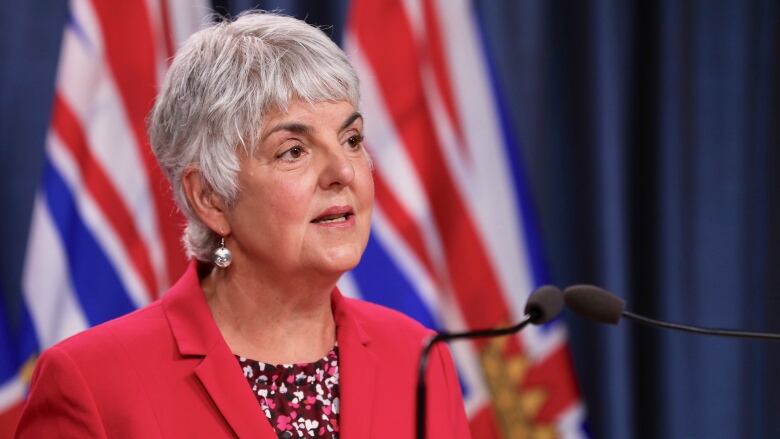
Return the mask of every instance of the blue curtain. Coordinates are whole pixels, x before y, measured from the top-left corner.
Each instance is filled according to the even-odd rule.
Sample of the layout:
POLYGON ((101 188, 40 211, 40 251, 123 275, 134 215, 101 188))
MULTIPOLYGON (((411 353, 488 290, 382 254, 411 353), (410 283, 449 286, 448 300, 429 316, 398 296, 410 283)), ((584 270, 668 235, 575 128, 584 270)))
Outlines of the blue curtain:
POLYGON ((0 182, 2 186, 0 193, 0 242, 4 251, 0 251, 0 290, 5 293, 0 299, 6 302, 7 318, 13 332, 22 324, 22 317, 10 311, 18 309, 21 300, 20 281, 35 191, 38 186, 43 163, 45 139, 50 117, 61 36, 67 12, 67 2, 59 0, 43 0, 39 2, 18 2, 11 0, 0 0, 0 85, 0 182))
MULTIPOLYGON (((610 2, 594 0, 569 4, 541 1, 507 2, 480 1, 478 9, 497 59, 532 181, 553 277, 559 285, 591 281, 619 293, 635 312, 677 321, 713 326, 779 330, 780 280, 777 269, 780 220, 778 133, 780 16, 775 1, 706 1, 610 2)), ((704 338, 628 326, 598 327, 569 316, 579 380, 587 400, 594 437, 764 438, 780 436, 778 381, 773 373, 778 363, 777 344, 704 338)))
MULTIPOLYGON (((585 281, 602 285, 625 297, 630 310, 651 316, 703 325, 780 331, 780 162, 779 103, 780 11, 774 1, 608 1, 552 2, 541 0, 480 0, 475 5, 510 108, 527 168, 552 279, 561 286, 585 281)), ((629 326, 601 327, 568 315, 577 376, 587 403, 594 438, 759 438, 780 436, 780 379, 772 373, 780 366, 779 344, 705 338, 629 326)), ((5 189, 0 190, 0 209, 2 213, 0 272, 7 310, 14 309, 19 297, 19 280, 34 191, 38 183, 65 7, 63 1, 15 2, 4 0, 0 22, 0 171, 5 189)), ((331 25, 333 39, 340 40, 348 6, 348 0, 320 2, 286 1, 213 1, 222 12, 235 14, 251 6, 282 10, 321 25, 331 25)))

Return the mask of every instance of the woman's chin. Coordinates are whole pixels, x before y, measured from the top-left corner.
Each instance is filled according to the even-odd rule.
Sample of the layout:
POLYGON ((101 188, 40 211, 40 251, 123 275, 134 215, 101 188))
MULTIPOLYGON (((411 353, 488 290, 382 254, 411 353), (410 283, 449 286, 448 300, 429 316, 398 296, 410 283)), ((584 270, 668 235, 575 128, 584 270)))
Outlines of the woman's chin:
POLYGON ((319 264, 318 264, 323 272, 331 272, 335 274, 340 274, 353 269, 359 262, 362 255, 362 249, 358 251, 357 249, 335 249, 326 253, 319 264))

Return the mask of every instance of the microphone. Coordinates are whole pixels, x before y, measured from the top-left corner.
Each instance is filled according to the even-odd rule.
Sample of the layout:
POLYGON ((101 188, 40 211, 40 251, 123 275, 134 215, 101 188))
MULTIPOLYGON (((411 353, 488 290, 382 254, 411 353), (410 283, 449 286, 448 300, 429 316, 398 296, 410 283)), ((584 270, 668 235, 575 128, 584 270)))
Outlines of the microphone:
POLYGON ((663 321, 639 315, 625 310, 625 301, 605 289, 592 285, 583 285, 574 285, 566 288, 563 294, 566 305, 582 317, 602 323, 616 325, 622 317, 644 325, 705 335, 738 338, 774 340, 780 340, 780 334, 702 327, 663 321))
POLYGON ((545 285, 538 288, 531 293, 524 308, 525 316, 520 322, 513 326, 493 329, 484 329, 462 332, 448 332, 444 331, 438 332, 427 339, 424 344, 418 366, 416 401, 416 438, 425 439, 425 424, 427 387, 425 380, 425 373, 430 352, 436 343, 468 338, 483 338, 507 335, 518 332, 530 323, 537 325, 547 323, 560 313, 564 305, 564 295, 558 287, 550 285, 545 285))

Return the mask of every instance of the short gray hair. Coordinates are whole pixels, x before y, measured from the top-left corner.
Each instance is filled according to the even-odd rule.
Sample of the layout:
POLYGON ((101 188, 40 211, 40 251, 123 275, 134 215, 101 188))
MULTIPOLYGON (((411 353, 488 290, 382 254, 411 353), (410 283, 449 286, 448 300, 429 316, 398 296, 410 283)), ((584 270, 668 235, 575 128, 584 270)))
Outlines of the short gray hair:
POLYGON ((307 102, 348 101, 358 109, 359 94, 358 77, 343 51, 319 29, 293 18, 265 12, 253 12, 240 15, 235 21, 222 21, 193 34, 178 51, 167 74, 148 121, 150 141, 157 160, 172 185, 175 200, 186 217, 187 224, 182 238, 188 257, 207 261, 219 242, 219 236, 200 221, 188 204, 182 185, 182 177, 187 168, 196 167, 209 187, 230 205, 238 194, 237 174, 239 170, 238 146, 251 155, 259 140, 264 118, 270 111, 279 109, 285 111, 294 99, 307 102))

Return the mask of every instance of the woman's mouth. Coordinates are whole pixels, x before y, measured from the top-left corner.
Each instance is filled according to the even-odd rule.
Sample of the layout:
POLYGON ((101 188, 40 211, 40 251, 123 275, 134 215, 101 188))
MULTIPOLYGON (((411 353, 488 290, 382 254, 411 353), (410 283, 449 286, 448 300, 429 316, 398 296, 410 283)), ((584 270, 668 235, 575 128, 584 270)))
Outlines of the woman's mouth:
POLYGON ((314 219, 310 222, 317 224, 333 224, 349 222, 354 216, 354 212, 350 206, 334 206, 327 209, 321 213, 314 219))
POLYGON ((312 222, 315 222, 313 223, 324 224, 347 221, 348 219, 352 214, 343 214, 345 215, 332 216, 328 216, 320 219, 316 219, 312 222))

